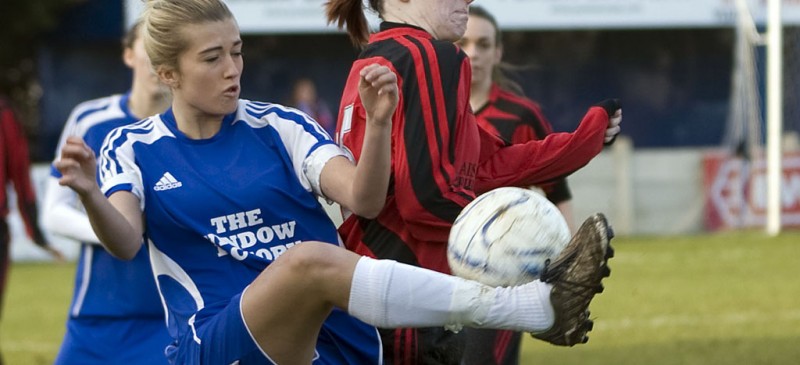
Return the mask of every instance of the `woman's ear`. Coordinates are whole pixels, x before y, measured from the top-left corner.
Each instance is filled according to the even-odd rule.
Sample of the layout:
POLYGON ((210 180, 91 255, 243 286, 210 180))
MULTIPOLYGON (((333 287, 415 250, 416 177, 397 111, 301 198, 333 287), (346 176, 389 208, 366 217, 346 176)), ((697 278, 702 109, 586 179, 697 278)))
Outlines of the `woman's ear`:
POLYGON ((161 81, 171 89, 177 89, 180 85, 178 72, 174 68, 168 67, 162 67, 157 68, 156 73, 161 81))
POLYGON ((122 57, 124 64, 128 67, 132 69, 134 66, 134 52, 132 48, 130 47, 125 47, 123 53, 122 57))

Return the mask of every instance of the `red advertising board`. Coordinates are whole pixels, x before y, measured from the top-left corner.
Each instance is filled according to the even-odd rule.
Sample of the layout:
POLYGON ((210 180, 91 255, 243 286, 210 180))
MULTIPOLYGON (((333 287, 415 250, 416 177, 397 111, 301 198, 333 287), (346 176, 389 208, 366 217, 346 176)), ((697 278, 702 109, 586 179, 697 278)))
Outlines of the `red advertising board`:
MULTIPOLYGON (((767 187, 766 164, 763 158, 747 161, 721 153, 708 153, 703 159, 704 177, 704 189, 706 198, 705 225, 707 230, 715 230, 735 228, 763 227, 766 220, 767 187)), ((784 227, 800 227, 800 153, 786 153, 783 158, 783 166, 781 186, 782 223, 784 227)))

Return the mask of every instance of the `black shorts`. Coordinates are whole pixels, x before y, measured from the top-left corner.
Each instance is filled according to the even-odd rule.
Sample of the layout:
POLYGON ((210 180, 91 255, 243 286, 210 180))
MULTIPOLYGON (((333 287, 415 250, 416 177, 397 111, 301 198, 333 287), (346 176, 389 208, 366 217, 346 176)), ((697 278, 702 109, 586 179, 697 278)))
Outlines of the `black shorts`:
POLYGON ((464 328, 466 344, 462 365, 518 365, 520 360, 520 352, 522 333, 513 331, 485 329, 464 328))
POLYGON ((442 327, 432 328, 400 329, 380 329, 382 339, 385 365, 459 365, 464 352, 465 344, 465 338, 462 331, 458 333, 446 330, 442 327))

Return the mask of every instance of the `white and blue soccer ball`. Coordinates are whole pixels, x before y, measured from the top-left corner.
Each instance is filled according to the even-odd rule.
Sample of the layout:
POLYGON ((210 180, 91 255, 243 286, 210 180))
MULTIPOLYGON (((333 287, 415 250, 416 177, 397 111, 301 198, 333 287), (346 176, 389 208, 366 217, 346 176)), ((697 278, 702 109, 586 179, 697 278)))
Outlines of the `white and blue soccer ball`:
POLYGON ((546 260, 554 260, 570 241, 571 235, 565 219, 555 205, 549 201, 540 193, 526 189, 511 187, 503 187, 488 192, 480 196, 465 207, 456 219, 449 236, 448 253, 448 260, 451 271, 454 275, 493 286, 509 286, 520 285, 537 279, 544 269, 546 260))

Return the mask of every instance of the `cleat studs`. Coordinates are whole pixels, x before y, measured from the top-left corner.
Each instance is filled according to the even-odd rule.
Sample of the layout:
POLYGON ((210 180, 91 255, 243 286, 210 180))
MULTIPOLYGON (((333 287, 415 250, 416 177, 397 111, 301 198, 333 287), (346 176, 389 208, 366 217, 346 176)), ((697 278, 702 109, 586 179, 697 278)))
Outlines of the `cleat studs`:
POLYGON ((607 260, 614 257, 615 252, 612 246, 610 244, 607 248, 605 258, 607 260))

